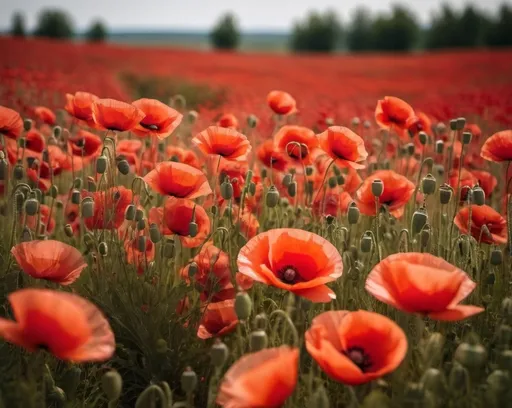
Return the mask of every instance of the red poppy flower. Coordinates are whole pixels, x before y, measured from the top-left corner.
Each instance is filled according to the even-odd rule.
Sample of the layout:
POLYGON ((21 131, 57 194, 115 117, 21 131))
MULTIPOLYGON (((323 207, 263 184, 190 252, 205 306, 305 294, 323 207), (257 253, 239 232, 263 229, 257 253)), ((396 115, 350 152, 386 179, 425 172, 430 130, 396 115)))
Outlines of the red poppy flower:
POLYGON ((273 112, 279 115, 286 115, 294 113, 296 110, 296 102, 294 98, 289 94, 285 92, 276 90, 269 93, 267 97, 267 102, 269 106, 273 112))
POLYGON ((385 129, 402 130, 407 128, 407 123, 410 119, 415 117, 413 108, 403 100, 392 96, 387 96, 383 99, 378 101, 375 113, 375 118, 380 127, 385 129))
POLYGON ((54 112, 50 109, 46 107, 42 106, 39 106, 34 109, 35 116, 42 122, 51 126, 54 126, 56 123, 56 116, 54 112))
POLYGON ((287 125, 280 128, 274 138, 275 145, 279 150, 283 152, 291 159, 292 163, 300 169, 302 164, 307 165, 312 163, 314 149, 318 148, 319 142, 314 132, 310 129, 305 127, 292 125, 287 125))
POLYGON ((85 299, 73 294, 44 289, 22 289, 10 294, 8 298, 14 313, 15 321, 0 318, 0 336, 9 342, 15 344, 33 352, 41 348, 46 348, 56 357, 60 359, 75 362, 102 361, 109 359, 115 351, 115 342, 114 335, 108 322, 97 307, 85 299))
POLYGON ((231 113, 226 113, 221 116, 217 122, 217 126, 227 128, 238 129, 239 125, 239 123, 235 115, 231 113))
POLYGON ((494 134, 486 140, 481 149, 481 156, 486 160, 495 162, 512 161, 512 130, 506 130, 494 134))
POLYGON ((137 267, 137 272, 140 276, 147 268, 147 263, 153 261, 155 257, 155 247, 149 238, 145 240, 145 247, 142 252, 140 249, 139 237, 145 236, 143 234, 134 237, 130 239, 125 240, 124 244, 124 248, 126 253, 126 263, 134 265, 137 267))
POLYGON ((199 246, 203 243, 210 232, 210 220, 207 213, 202 206, 195 203, 191 200, 172 197, 168 197, 163 212, 163 218, 165 225, 171 233, 178 236, 183 246, 190 248, 194 248, 199 246), (190 235, 190 224, 193 220, 197 225, 197 233, 194 237, 190 235))
POLYGON ((448 181, 450 186, 456 191, 460 188, 460 200, 463 201, 467 198, 468 192, 469 190, 478 184, 478 178, 469 171, 462 167, 460 174, 460 184, 459 181, 459 171, 454 169, 455 170, 450 171, 448 181))
POLYGON ((192 199, 213 193, 206 177, 202 171, 186 164, 168 161, 156 164, 155 168, 144 177, 145 182, 155 191, 163 195, 173 196, 179 198, 185 198, 192 199))
POLYGON ((26 149, 31 150, 38 153, 42 153, 46 146, 46 141, 43 135, 37 130, 33 128, 25 134, 26 144, 26 149))
POLYGON ((344 182, 343 187, 344 191, 352 195, 355 193, 360 186, 362 182, 362 179, 356 170, 350 167, 349 167, 347 172, 344 176, 344 182))
POLYGON ((197 336, 202 339, 206 339, 214 337, 220 337, 233 332, 238 324, 238 319, 234 307, 234 299, 229 299, 221 302, 209 303, 205 309, 198 329, 197 336))
POLYGON ((88 162, 98 157, 101 153, 103 146, 103 142, 101 138, 97 135, 87 131, 80 129, 75 136, 68 138, 69 149, 71 154, 75 156, 82 157, 88 162))
POLYGON ((469 132, 472 134, 472 138, 475 140, 479 140, 482 134, 482 132, 480 128, 477 124, 467 124, 464 129, 465 132, 469 132))
POLYGON ((182 121, 183 115, 169 106, 155 99, 142 98, 132 103, 132 105, 142 111, 146 116, 133 128, 133 132, 140 137, 155 136, 159 139, 162 140, 169 136, 179 125, 182 121))
POLYGON ((22 270, 29 275, 38 279, 44 279, 65 285, 69 285, 79 278, 82 271, 87 265, 80 251, 73 247, 62 242, 53 240, 45 240, 41 241, 29 241, 18 244, 10 250, 22 270))
POLYGON ((269 139, 262 143, 257 150, 257 154, 258 158, 266 167, 271 168, 278 171, 282 171, 286 170, 288 162, 286 157, 282 151, 277 149, 276 148, 272 139, 269 139))
POLYGON ((197 146, 204 155, 218 155, 227 160, 234 161, 245 161, 251 149, 251 145, 246 136, 233 129, 214 126, 210 126, 192 139, 192 143, 197 146))
POLYGON ((427 253, 399 253, 387 257, 373 268, 366 281, 366 290, 377 299, 398 309, 410 313, 417 313, 427 315, 434 320, 453 321, 458 321, 479 313, 485 309, 479 307, 458 304, 463 300, 474 290, 477 284, 469 278, 466 273, 443 259, 427 253))
POLYGON ((123 223, 126 209, 126 207, 132 203, 133 194, 132 191, 122 186, 117 186, 104 191, 100 191, 92 193, 84 192, 83 195, 92 197, 94 201, 94 212, 93 216, 85 219, 85 224, 88 229, 93 230, 100 230, 104 229, 109 230, 119 229, 123 223))
POLYGON ((349 193, 345 192, 332 191, 328 191, 325 195, 322 193, 316 194, 314 202, 312 207, 313 213, 317 216, 325 216, 329 215, 333 217, 337 217, 341 214, 346 214, 347 211, 350 204, 353 200, 349 193))
POLYGON ((92 107, 93 102, 99 99, 96 95, 86 92, 76 92, 74 95, 66 94, 66 101, 65 110, 74 118, 78 121, 87 125, 91 127, 96 127, 96 124, 93 118, 93 114, 92 107))
POLYGON ((281 407, 294 391, 298 379, 299 349, 282 346, 278 348, 265 349, 254 353, 247 354, 242 357, 231 366, 222 379, 217 397, 216 403, 222 407, 229 408, 236 408, 281 407))
POLYGON ((469 219, 470 207, 465 207, 459 210, 454 220, 455 225, 459 228, 460 232, 464 234, 470 234, 478 241, 490 244, 494 243, 503 244, 507 242, 507 220, 491 207, 486 205, 479 206, 473 205, 471 208, 471 220, 469 219), (482 230, 484 225, 486 226, 490 234, 490 235, 484 230, 482 230), (468 231, 469 223, 471 227, 471 232, 468 231))
POLYGON ((92 106, 92 115, 95 122, 102 129, 121 132, 131 130, 136 126, 144 119, 145 115, 141 110, 133 105, 112 99, 98 99, 93 101, 92 106))
POLYGON ((187 164, 198 169, 201 169, 202 165, 199 160, 196 154, 191 150, 178 147, 174 146, 167 146, 166 151, 166 156, 172 161, 176 161, 182 163, 187 164))
POLYGON ((384 189, 382 194, 379 198, 379 204, 388 206, 389 212, 394 216, 398 218, 403 214, 404 207, 412 196, 415 189, 415 185, 405 177, 391 170, 380 170, 373 173, 368 177, 364 181, 358 190, 356 196, 356 202, 362 214, 372 216, 376 215, 375 197, 372 193, 372 185, 373 181, 378 179, 382 181, 384 185, 384 189))
POLYGON ((422 131, 430 135, 432 132, 432 122, 426 114, 422 112, 416 112, 414 116, 409 117, 408 121, 406 123, 407 130, 412 134, 415 135, 422 131))
POLYGON ((472 170, 471 172, 478 181, 479 186, 484 190, 486 197, 490 196, 496 187, 498 183, 496 178, 490 173, 486 171, 478 170, 472 170))
POLYGON ((367 159, 368 154, 366 151, 363 139, 351 130, 348 128, 340 126, 334 126, 329 128, 318 136, 321 149, 327 153, 335 162, 340 167, 351 167, 355 169, 360 169, 365 168, 365 165, 360 163, 367 159))
POLYGON ((358 311, 330 311, 322 313, 313 319, 311 326, 306 333, 306 347, 309 353, 327 375, 334 380, 349 385, 360 385, 378 379, 393 371, 401 364, 407 353, 407 338, 402 329, 394 322, 388 318, 377 313, 360 310, 358 311))
POLYGON ((23 130, 23 121, 19 113, 11 109, 1 106, 0 107, 0 133, 9 138, 17 139, 20 135, 23 130))
POLYGON ((314 302, 329 302, 336 297, 333 291, 327 287, 326 283, 334 281, 343 274, 343 265, 340 254, 332 244, 323 238, 313 233, 302 230, 284 228, 282 229, 274 229, 260 234, 250 240, 240 251, 237 262, 240 273, 244 274, 259 282, 292 292, 297 295, 304 297, 314 302))

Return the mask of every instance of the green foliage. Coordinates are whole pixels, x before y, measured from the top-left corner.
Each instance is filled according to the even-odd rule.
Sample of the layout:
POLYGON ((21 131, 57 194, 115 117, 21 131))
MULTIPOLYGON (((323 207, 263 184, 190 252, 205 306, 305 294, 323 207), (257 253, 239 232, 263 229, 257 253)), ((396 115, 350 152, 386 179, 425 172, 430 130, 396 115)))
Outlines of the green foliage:
POLYGON ((221 18, 210 33, 210 40, 213 47, 219 49, 235 49, 238 47, 240 40, 240 35, 239 31, 238 24, 234 15, 228 13, 221 18))
POLYGON ((25 37, 26 35, 25 21, 24 16, 20 13, 15 13, 12 18, 11 35, 17 37, 25 37))
POLYGON ((494 47, 499 47, 512 46, 512 9, 509 5, 503 4, 500 9, 497 19, 491 24, 487 28, 485 35, 485 41, 486 45, 494 47))
POLYGON ((373 23, 370 10, 363 7, 358 7, 355 11, 349 28, 347 34, 347 46, 349 50, 357 52, 360 51, 370 51, 373 47, 372 27, 373 23))
POLYGON ((90 27, 87 31, 85 35, 87 40, 90 42, 101 42, 105 41, 108 35, 106 27, 101 21, 96 21, 92 23, 90 27))
POLYGON ((39 14, 36 28, 34 32, 35 36, 52 38, 57 39, 68 39, 74 37, 74 32, 73 23, 69 15, 63 11, 55 9, 46 9, 39 14))
POLYGON ((416 44, 419 29, 416 19, 409 10, 401 6, 394 6, 391 15, 387 16, 383 15, 379 16, 374 22, 372 27, 373 47, 375 50, 390 51, 410 51, 416 44))
POLYGON ((291 38, 291 48, 295 51, 326 52, 330 52, 334 51, 339 43, 340 37, 342 30, 341 25, 337 16, 334 12, 329 11, 323 14, 315 12, 311 12, 307 18, 303 21, 297 22, 294 26, 291 38))

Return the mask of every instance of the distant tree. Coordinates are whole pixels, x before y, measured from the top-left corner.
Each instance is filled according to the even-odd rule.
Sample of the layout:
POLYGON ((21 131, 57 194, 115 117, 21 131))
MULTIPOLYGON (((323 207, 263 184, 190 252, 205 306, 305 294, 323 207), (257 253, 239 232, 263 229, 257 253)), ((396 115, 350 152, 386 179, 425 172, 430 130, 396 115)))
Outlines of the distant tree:
POLYGON ((465 8, 459 19, 458 26, 459 47, 475 47, 483 43, 484 30, 486 23, 484 15, 475 9, 472 5, 465 6, 465 8))
POLYGON ((12 18, 12 20, 11 35, 17 37, 25 37, 26 33, 25 26, 25 21, 23 15, 20 13, 15 13, 12 18))
POLYGON ((337 16, 333 11, 328 11, 323 14, 316 12, 311 12, 305 20, 300 22, 295 23, 291 38, 291 46, 294 51, 333 52, 339 43, 342 31, 341 25, 337 16))
POLYGON ((221 18, 210 33, 210 39, 212 44, 215 48, 222 49, 235 49, 238 47, 240 40, 240 34, 237 21, 234 15, 228 13, 221 17, 221 18))
POLYGON ((489 23, 486 30, 484 40, 485 44, 494 47, 512 46, 512 8, 506 4, 502 4, 497 19, 489 23))
POLYGON ((107 35, 107 30, 105 25, 100 21, 94 21, 86 32, 85 36, 86 36, 87 41, 92 42, 102 42, 106 40, 108 33, 107 35))
POLYGON ((372 29, 372 25, 373 23, 370 10, 363 7, 356 8, 356 10, 352 18, 352 20, 347 33, 347 46, 350 51, 366 51, 371 50, 373 46, 372 29))
POLYGON ((383 51, 410 51, 417 43, 419 31, 419 27, 415 16, 404 6, 394 5, 391 15, 381 15, 373 22, 372 29, 372 37, 373 49, 383 51))
POLYGON ((58 39, 68 39, 73 37, 74 33, 73 23, 69 15, 63 11, 54 9, 43 10, 39 15, 36 28, 34 34, 36 36, 53 38, 58 39))

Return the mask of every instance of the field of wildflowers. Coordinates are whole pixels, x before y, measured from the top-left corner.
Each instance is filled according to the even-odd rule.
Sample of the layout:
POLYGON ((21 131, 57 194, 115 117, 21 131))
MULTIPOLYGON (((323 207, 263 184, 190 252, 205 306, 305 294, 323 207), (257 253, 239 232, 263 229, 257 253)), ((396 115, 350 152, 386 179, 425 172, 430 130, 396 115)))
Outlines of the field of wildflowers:
POLYGON ((415 56, 311 57, 248 55, 68 44, 47 41, 0 39, 0 180, 0 338, 0 407, 270 408, 275 407, 339 408, 424 407, 512 407, 512 129, 512 60, 510 51, 424 54, 415 56))

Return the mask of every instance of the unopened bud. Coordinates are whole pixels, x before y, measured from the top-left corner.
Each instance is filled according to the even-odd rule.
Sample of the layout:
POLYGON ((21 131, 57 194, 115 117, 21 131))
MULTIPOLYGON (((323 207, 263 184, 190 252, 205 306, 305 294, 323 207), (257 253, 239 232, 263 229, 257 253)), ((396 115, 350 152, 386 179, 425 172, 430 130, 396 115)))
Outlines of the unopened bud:
POLYGON ((472 200, 474 204, 480 206, 485 204, 485 193, 483 189, 479 186, 475 186, 472 190, 472 200))
POLYGON ((365 234, 361 239, 360 244, 360 248, 361 252, 365 253, 369 253, 371 250, 373 241, 371 235, 365 234))
POLYGON ((234 307, 235 308, 235 312, 239 320, 247 320, 251 314, 252 308, 252 302, 250 296, 245 292, 240 292, 236 295, 234 307))
POLYGON ((411 231, 412 235, 416 235, 416 234, 420 233, 427 223, 428 221, 428 217, 425 209, 421 208, 413 212, 411 226, 411 231))
POLYGON ((465 126, 466 122, 466 119, 464 117, 460 117, 456 119, 456 130, 463 130, 465 126))
POLYGON ((195 389, 197 385, 197 376, 195 372, 189 367, 183 372, 183 373, 181 377, 181 386, 183 391, 187 394, 188 394, 192 393, 195 389))
POLYGON ((227 360, 229 352, 228 348, 224 342, 217 340, 214 344, 211 349, 211 353, 210 353, 212 365, 217 368, 222 368, 227 360))
POLYGON ((72 203, 77 205, 80 204, 81 197, 80 192, 79 190, 74 189, 71 194, 71 201, 72 203))
POLYGON ((129 174, 130 170, 130 166, 127 160, 123 159, 123 160, 118 161, 117 166, 118 171, 122 174, 125 175, 129 174))
POLYGON ((262 350, 268 347, 268 337, 265 331, 261 330, 256 330, 251 333, 250 336, 249 340, 251 352, 254 352, 262 350))
POLYGON ((23 122, 23 127, 26 132, 30 131, 32 129, 32 125, 33 123, 31 119, 24 119, 23 122))
POLYGON ((262 314, 259 314, 255 317, 254 322, 255 328, 259 330, 266 330, 268 322, 268 320, 265 314, 264 313, 260 313, 262 314))
POLYGON ((143 218, 139 220, 138 220, 136 224, 136 228, 140 231, 144 230, 146 226, 146 222, 144 218, 143 218))
POLYGON ((106 156, 104 155, 100 155, 96 160, 96 172, 100 174, 102 174, 106 172, 108 161, 106 156))
POLYGON ((357 206, 355 202, 352 202, 349 206, 347 216, 349 224, 353 225, 357 223, 359 219, 360 215, 360 211, 357 206))
POLYGON ((122 388, 122 377, 118 372, 114 370, 110 370, 103 375, 101 381, 103 391, 106 395, 109 402, 118 400, 121 394, 122 388))
POLYGON ((139 252, 144 252, 146 251, 147 237, 142 235, 138 237, 137 244, 137 248, 139 252))
POLYGON ((461 139, 463 144, 466 145, 470 143, 472 139, 472 135, 471 132, 464 132, 462 133, 462 137, 461 139))
POLYGON ((428 140, 428 135, 424 132, 423 131, 419 133, 418 136, 420 142, 423 146, 427 144, 428 140))
POLYGON ((221 195, 224 200, 230 200, 233 196, 233 187, 230 181, 228 180, 226 180, 221 184, 220 189, 221 195))
POLYGON ((25 201, 25 211, 27 215, 32 216, 36 215, 38 213, 39 209, 39 202, 36 198, 32 198, 25 201))
POLYGON ((70 238, 73 237, 74 234, 72 226, 70 224, 66 224, 64 228, 65 235, 70 238))
POLYGON ((437 140, 435 146, 435 150, 437 154, 442 154, 444 150, 444 141, 442 140, 437 140))
POLYGON ((85 218, 89 218, 94 216, 94 202, 92 198, 91 197, 87 197, 82 200, 81 207, 82 216, 85 218))
POLYGON ((285 174, 282 180, 282 182, 283 186, 287 188, 289 186, 293 179, 291 174, 287 173, 288 174, 285 174))
POLYGON ((266 203, 267 207, 272 208, 276 207, 279 202, 279 193, 276 187, 272 185, 269 189, 266 194, 266 203))
POLYGON ((198 232, 198 224, 195 222, 190 222, 189 225, 189 234, 192 238, 197 236, 198 232))
POLYGON ((381 179, 377 179, 373 180, 371 188, 372 193, 375 197, 379 197, 383 194, 384 190, 384 184, 381 179))
POLYGON ((449 126, 450 124, 450 129, 453 131, 457 130, 457 121, 456 119, 452 119, 451 121, 450 119, 449 126))
POLYGON ((501 265, 503 262, 503 254, 501 250, 497 248, 494 248, 491 252, 490 257, 490 261, 491 265, 496 265, 494 266, 501 265))
POLYGON ((23 179, 25 172, 23 166, 20 164, 16 164, 13 171, 13 175, 16 180, 20 180, 23 179))
POLYGON ((149 231, 150 239, 152 243, 158 243, 161 239, 161 234, 157 224, 153 223, 151 225, 150 223, 149 231))
POLYGON ((101 254, 99 255, 106 256, 108 253, 108 247, 106 242, 100 242, 99 246, 98 247, 98 252, 101 254))
POLYGON ((135 219, 136 213, 136 209, 135 205, 131 204, 130 204, 126 207, 125 214, 125 220, 132 221, 136 220, 135 219))
POLYGON ((487 359, 487 352, 484 346, 480 344, 471 344, 464 342, 459 345, 455 353, 455 358, 459 363, 468 368, 477 368, 482 367, 486 363, 487 359))
POLYGON ((449 185, 445 184, 439 188, 440 199, 440 203, 444 205, 449 203, 451 199, 453 192, 453 190, 449 185))
POLYGON ((428 174, 422 179, 421 184, 421 188, 424 194, 429 195, 434 194, 436 190, 437 183, 435 178, 432 174, 428 174))
POLYGON ((297 183, 296 181, 292 181, 288 186, 287 190, 290 197, 295 197, 297 192, 297 183))

